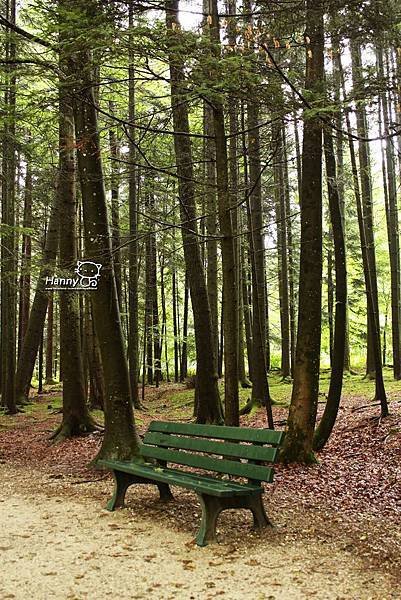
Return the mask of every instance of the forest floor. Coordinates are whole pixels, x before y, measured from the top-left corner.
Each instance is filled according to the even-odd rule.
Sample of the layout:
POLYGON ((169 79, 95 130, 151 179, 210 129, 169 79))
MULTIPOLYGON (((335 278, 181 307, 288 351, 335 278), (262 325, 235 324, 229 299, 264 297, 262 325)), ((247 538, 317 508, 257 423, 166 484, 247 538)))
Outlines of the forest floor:
MULTIPOLYGON (((103 599, 110 595, 115 598, 188 599, 209 599, 220 597, 230 599, 279 600, 307 598, 349 600, 401 598, 401 391, 398 384, 388 383, 391 417, 380 421, 378 406, 369 400, 373 384, 351 376, 345 384, 343 401, 335 431, 315 466, 278 466, 274 484, 266 487, 265 506, 275 526, 259 534, 250 531, 251 519, 247 511, 227 511, 219 517, 219 544, 198 549, 193 540, 200 520, 200 509, 195 494, 174 487, 175 502, 165 505, 159 504, 154 488, 147 486, 129 489, 126 509, 110 513, 103 508, 113 486, 109 475, 87 466, 101 443, 100 433, 52 446, 47 437, 59 421, 60 391, 50 390, 26 408, 26 412, 15 417, 0 416, 0 552, 1 556, 0 599, 103 599)), ((148 389, 145 398, 146 410, 137 412, 137 422, 141 432, 153 418, 189 420, 192 392, 179 385, 164 385, 159 390, 148 389)), ((272 378, 272 392, 280 404, 273 408, 278 429, 286 418, 290 386, 272 378)), ((243 425, 266 426, 264 412, 260 411, 244 419, 243 425)))

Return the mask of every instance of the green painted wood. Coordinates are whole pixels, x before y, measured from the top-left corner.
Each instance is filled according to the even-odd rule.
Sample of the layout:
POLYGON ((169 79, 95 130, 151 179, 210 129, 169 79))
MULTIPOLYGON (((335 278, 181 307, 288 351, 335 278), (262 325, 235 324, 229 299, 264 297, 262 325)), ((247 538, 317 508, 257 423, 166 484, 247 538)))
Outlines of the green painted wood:
POLYGON ((207 494, 219 497, 246 496, 250 496, 259 495, 263 492, 262 488, 254 485, 240 484, 235 482, 217 479, 207 476, 199 475, 178 470, 159 467, 147 463, 100 460, 99 465, 114 471, 120 471, 132 474, 149 480, 149 483, 156 482, 161 482, 194 490, 198 493, 207 494))
POLYGON ((255 442, 276 445, 280 445, 284 438, 284 432, 266 429, 258 429, 238 427, 233 427, 213 425, 206 425, 190 423, 190 424, 172 422, 152 421, 149 426, 149 431, 176 434, 199 437, 222 439, 234 441, 255 442))
POLYGON ((273 482, 273 469, 259 465, 244 463, 222 459, 213 458, 206 456, 162 448, 154 446, 147 446, 143 444, 141 447, 141 454, 146 457, 162 460, 169 462, 222 473, 248 478, 257 481, 273 482))
POLYGON ((277 457, 278 452, 277 448, 252 445, 243 445, 225 441, 213 441, 205 438, 179 437, 168 434, 156 432, 147 432, 144 438, 144 444, 158 446, 189 450, 196 452, 203 452, 246 459, 256 461, 274 463, 277 457))

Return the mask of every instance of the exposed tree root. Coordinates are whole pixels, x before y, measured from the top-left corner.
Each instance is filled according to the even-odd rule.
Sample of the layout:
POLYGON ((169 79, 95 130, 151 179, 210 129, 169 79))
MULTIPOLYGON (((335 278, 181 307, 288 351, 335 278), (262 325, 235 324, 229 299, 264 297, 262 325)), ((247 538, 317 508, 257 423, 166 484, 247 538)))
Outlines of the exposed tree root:
POLYGON ((73 437, 78 437, 99 431, 103 431, 103 428, 90 418, 79 424, 75 418, 64 421, 49 437, 53 444, 56 444, 73 437))

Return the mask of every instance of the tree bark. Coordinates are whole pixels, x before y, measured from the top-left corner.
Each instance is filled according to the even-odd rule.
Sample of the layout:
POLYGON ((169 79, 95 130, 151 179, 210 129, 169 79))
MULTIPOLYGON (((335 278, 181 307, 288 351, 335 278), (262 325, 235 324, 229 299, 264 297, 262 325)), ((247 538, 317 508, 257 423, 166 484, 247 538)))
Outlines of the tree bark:
POLYGON ((328 440, 334 426, 337 416, 341 398, 343 379, 347 323, 346 315, 347 301, 347 276, 345 240, 341 207, 341 199, 338 184, 333 140, 331 131, 328 127, 324 133, 325 156, 331 226, 333 234, 335 261, 335 317, 331 366, 331 375, 328 396, 324 412, 314 435, 313 448, 318 451, 322 450, 328 440))
MULTIPOLYGON (((299 462, 308 463, 314 460, 312 445, 318 403, 321 329, 322 281, 322 122, 317 114, 308 114, 309 110, 305 108, 302 165, 301 212, 301 238, 298 327, 293 389, 288 421, 288 428, 281 457, 284 462, 299 462)), ((315 106, 319 106, 322 92, 324 76, 324 40, 323 7, 322 1, 306 0, 306 78, 305 87, 313 98, 315 106)))
MULTIPOLYGON (((239 426, 238 359, 238 305, 235 249, 233 235, 232 212, 229 189, 227 145, 225 130, 224 110, 220 95, 216 92, 210 100, 213 108, 213 118, 215 137, 218 211, 221 241, 223 284, 223 293, 224 321, 222 325, 224 333, 224 369, 225 391, 225 425, 239 426)), ((219 20, 218 13, 217 0, 209 0, 209 7, 210 21, 209 30, 212 47, 213 58, 218 62, 221 53, 219 20)), ((215 78, 216 73, 210 72, 211 82, 215 78)))
MULTIPOLYGON (((60 80, 59 91, 59 172, 57 193, 59 197, 59 235, 60 269, 65 277, 71 276, 77 261, 77 219, 78 205, 76 197, 76 175, 74 121, 71 90, 69 64, 65 52, 66 35, 61 30, 60 37, 60 71, 65 77, 60 80)), ((86 399, 86 387, 84 377, 79 298, 79 293, 72 290, 60 290, 60 353, 63 366, 63 398, 62 421, 60 425, 51 436, 54 442, 60 442, 67 438, 80 435, 94 430, 96 426, 90 415, 86 399)), ((60 9, 65 10, 64 0, 59 0, 60 9)))
MULTIPOLYGON (((92 296, 94 324, 99 343, 104 371, 106 390, 104 411, 105 415, 105 433, 100 451, 97 458, 128 460, 139 457, 140 442, 136 431, 132 406, 127 363, 122 332, 113 264, 106 199, 97 116, 93 95, 92 62, 89 50, 81 38, 82 50, 78 50, 73 56, 75 77, 74 112, 77 143, 77 154, 83 206, 86 251, 93 261, 101 265, 101 275, 98 282, 98 287, 92 296)), ((78 7, 84 22, 90 15, 89 7, 96 15, 97 7, 91 3, 83 5, 83 0, 78 0, 78 7)), ((71 22, 71 35, 73 40, 75 31, 71 22)))
MULTIPOLYGON (((181 227, 184 249, 184 255, 190 290, 194 321, 197 364, 196 383, 197 409, 197 423, 213 422, 220 423, 222 419, 222 411, 217 383, 218 383, 216 367, 215 342, 213 335, 211 310, 207 291, 206 280, 197 235, 195 196, 191 141, 187 135, 174 135, 174 143, 178 178, 178 189, 182 227, 181 227)), ((167 0, 166 5, 166 23, 168 31, 171 96, 174 130, 183 133, 189 133, 189 125, 188 108, 186 102, 186 88, 183 59, 177 49, 180 33, 178 18, 179 0, 167 0)))

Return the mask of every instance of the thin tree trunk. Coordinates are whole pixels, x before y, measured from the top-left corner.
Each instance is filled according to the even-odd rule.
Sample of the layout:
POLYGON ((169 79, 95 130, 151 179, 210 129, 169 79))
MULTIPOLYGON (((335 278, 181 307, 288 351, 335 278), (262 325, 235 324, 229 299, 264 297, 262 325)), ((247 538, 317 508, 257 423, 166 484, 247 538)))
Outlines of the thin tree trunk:
POLYGON ((46 280, 52 276, 55 264, 58 245, 58 222, 59 218, 58 199, 54 199, 50 214, 41 268, 38 277, 34 298, 31 309, 26 333, 18 361, 16 375, 16 399, 18 403, 23 403, 29 398, 29 390, 44 326, 48 304, 48 293, 46 290, 46 280))
MULTIPOLYGON (((401 380, 401 304, 400 257, 399 224, 397 197, 397 187, 395 161, 392 143, 388 140, 384 148, 386 172, 384 172, 384 183, 387 192, 386 215, 390 264, 391 288, 391 313, 392 335, 393 365, 393 373, 396 380, 401 380)), ((380 97, 381 111, 383 116, 384 134, 387 135, 390 133, 390 107, 386 92, 383 92, 380 97)), ((383 48, 377 48, 378 74, 384 84, 385 78, 383 60, 383 48)))
MULTIPOLYGON (((357 133, 360 139, 358 144, 359 156, 360 191, 361 195, 365 234, 367 247, 367 255, 369 267, 372 290, 372 299, 374 311, 378 319, 379 311, 375 246, 373 207, 373 199, 369 144, 363 140, 368 137, 368 128, 366 110, 364 106, 357 104, 356 113, 357 133)), ((352 69, 352 76, 355 96, 359 101, 364 98, 361 50, 359 42, 353 41, 351 45, 352 69)), ((371 321, 368 316, 367 325, 367 354, 366 373, 368 377, 375 378, 375 333, 372 329, 371 321)), ((378 340, 380 345, 380 337, 378 340)))
POLYGON ((52 292, 49 293, 49 298, 47 316, 46 344, 46 353, 45 376, 45 383, 50 386, 53 382, 53 358, 54 338, 53 334, 54 326, 54 300, 52 292))
MULTIPOLYGON (((381 413, 383 417, 388 416, 388 407, 383 376, 381 357, 380 328, 378 312, 374 285, 372 283, 372 279, 376 272, 372 273, 369 257, 369 251, 368 242, 366 238, 366 225, 361 196, 355 150, 352 136, 352 130, 350 118, 348 109, 345 112, 352 172, 360 238, 366 294, 367 300, 368 318, 372 335, 372 349, 374 357, 375 381, 375 393, 376 399, 381 403, 381 413)), ((344 101, 347 100, 344 77, 340 56, 338 56, 338 62, 344 101)))
POLYGON ((324 412, 314 435, 313 446, 315 450, 320 451, 326 443, 333 429, 337 416, 340 403, 343 380, 344 362, 346 347, 346 337, 347 321, 346 317, 347 297, 347 281, 346 250, 341 207, 341 197, 339 192, 334 149, 331 129, 327 128, 324 133, 325 156, 331 226, 333 234, 335 259, 335 319, 331 365, 331 376, 328 396, 324 412))
MULTIPOLYGON (((18 357, 22 348, 24 338, 26 333, 29 317, 31 278, 30 274, 31 270, 31 235, 24 230, 22 241, 21 267, 20 284, 19 315, 18 344, 18 357)), ((27 229, 32 228, 32 178, 31 161, 29 158, 27 162, 25 182, 24 208, 23 223, 23 227, 27 229)))
MULTIPOLYGON (((111 163, 111 234, 113 257, 117 291, 120 309, 122 308, 122 277, 121 254, 120 247, 121 243, 120 234, 120 220, 119 197, 119 146, 116 131, 112 125, 109 130, 109 139, 111 163)), ((109 111, 112 116, 115 110, 113 101, 109 100, 109 111)))
MULTIPOLYGON (((216 151, 217 197, 220 232, 222 239, 221 244, 223 283, 224 324, 222 324, 224 333, 224 368, 225 390, 225 424, 233 426, 239 425, 238 359, 238 305, 235 249, 234 245, 230 195, 229 190, 227 146, 226 142, 224 112, 222 101, 219 95, 215 94, 212 101, 216 151)), ((219 58, 221 53, 220 34, 217 0, 209 0, 209 11, 210 17, 209 30, 213 56, 219 58)), ((215 77, 215 73, 210 72, 211 82, 215 77)))
MULTIPOLYGON (((138 241, 137 237, 138 219, 138 200, 136 158, 135 133, 134 127, 129 127, 129 138, 128 142, 129 150, 128 183, 129 227, 130 243, 128 249, 129 271, 129 335, 128 340, 129 374, 132 402, 135 408, 140 408, 138 390, 139 364, 138 311, 138 279, 139 275, 138 260, 138 241)), ((134 21, 134 0, 129 0, 129 45, 128 58, 129 62, 128 69, 129 82, 128 111, 130 124, 135 122, 135 68, 134 64, 135 58, 133 49, 134 41, 133 25, 134 21)))
POLYGON ((187 376, 188 364, 188 345, 187 341, 188 335, 188 316, 189 294, 188 277, 186 273, 185 278, 184 305, 183 326, 182 348, 181 359, 180 379, 183 383, 187 376))

